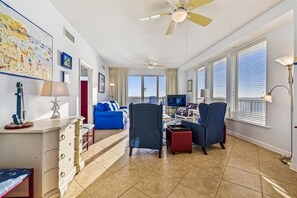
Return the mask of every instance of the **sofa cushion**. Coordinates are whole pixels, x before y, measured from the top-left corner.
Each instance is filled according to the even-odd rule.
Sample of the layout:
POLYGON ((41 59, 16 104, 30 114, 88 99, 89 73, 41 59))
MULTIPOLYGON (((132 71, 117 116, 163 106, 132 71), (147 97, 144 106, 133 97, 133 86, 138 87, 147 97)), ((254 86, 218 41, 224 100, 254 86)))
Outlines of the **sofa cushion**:
POLYGON ((97 110, 100 111, 107 111, 106 107, 105 107, 104 103, 97 103, 97 110))
POLYGON ((113 109, 111 102, 107 101, 105 103, 104 101, 105 108, 106 106, 107 111, 114 111, 114 107, 113 109))
POLYGON ((115 103, 111 103, 112 106, 114 111, 117 111, 118 109, 117 105, 115 103))

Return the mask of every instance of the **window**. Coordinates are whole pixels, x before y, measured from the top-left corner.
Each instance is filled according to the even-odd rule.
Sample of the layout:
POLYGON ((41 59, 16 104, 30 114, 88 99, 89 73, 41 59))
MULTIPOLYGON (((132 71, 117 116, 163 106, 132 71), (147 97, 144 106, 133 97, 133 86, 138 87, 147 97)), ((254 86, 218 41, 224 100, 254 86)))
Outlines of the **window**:
POLYGON ((160 99, 159 100, 158 102, 164 101, 164 99, 166 92, 166 80, 165 76, 134 76, 130 75, 132 76, 128 76, 128 104, 133 103, 135 103, 148 102, 150 96, 155 96, 160 99))
POLYGON ((197 88, 197 95, 198 101, 202 101, 204 99, 200 97, 201 89, 205 89, 205 80, 206 78, 205 67, 202 67, 198 69, 197 76, 197 83, 198 81, 197 88))
POLYGON ((266 40, 253 46, 243 50, 236 53, 237 75, 237 88, 235 96, 235 110, 231 116, 237 119, 246 121, 262 125, 265 125, 266 115, 266 103, 259 98, 264 95, 265 95, 266 91, 266 40))
POLYGON ((215 102, 226 102, 226 75, 227 63, 226 58, 224 58, 220 60, 213 63, 212 66, 213 77, 212 82, 213 80, 212 97, 213 95, 212 101, 215 102))

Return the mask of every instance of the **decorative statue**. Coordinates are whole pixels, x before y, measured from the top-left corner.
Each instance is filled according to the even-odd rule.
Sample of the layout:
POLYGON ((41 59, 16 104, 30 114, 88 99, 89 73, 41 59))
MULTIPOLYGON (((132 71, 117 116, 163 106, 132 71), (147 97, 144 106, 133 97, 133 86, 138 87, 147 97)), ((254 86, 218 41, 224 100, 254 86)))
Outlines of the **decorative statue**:
POLYGON ((33 126, 33 123, 31 122, 26 122, 25 119, 26 112, 24 104, 23 86, 21 82, 17 82, 16 86, 17 88, 17 92, 14 94, 17 96, 16 109, 16 114, 14 114, 12 115, 13 121, 12 123, 5 126, 5 129, 11 129, 24 128, 33 126))

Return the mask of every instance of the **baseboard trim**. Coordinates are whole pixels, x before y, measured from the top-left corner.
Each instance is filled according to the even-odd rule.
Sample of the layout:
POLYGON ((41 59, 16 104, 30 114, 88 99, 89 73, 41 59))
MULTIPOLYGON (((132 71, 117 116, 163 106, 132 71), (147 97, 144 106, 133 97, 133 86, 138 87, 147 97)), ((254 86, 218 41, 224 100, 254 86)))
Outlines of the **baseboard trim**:
MULTIPOLYGON (((290 155, 290 152, 287 151, 276 147, 260 141, 243 135, 239 133, 229 130, 227 130, 227 133, 234 136, 244 140, 251 143, 256 144, 256 145, 264 148, 268 150, 272 151, 281 155, 288 156, 290 155)), ((296 168, 295 165, 293 166, 297 169, 297 165, 296 168)))
POLYGON ((297 164, 292 163, 290 166, 290 169, 296 172, 297 172, 297 164))

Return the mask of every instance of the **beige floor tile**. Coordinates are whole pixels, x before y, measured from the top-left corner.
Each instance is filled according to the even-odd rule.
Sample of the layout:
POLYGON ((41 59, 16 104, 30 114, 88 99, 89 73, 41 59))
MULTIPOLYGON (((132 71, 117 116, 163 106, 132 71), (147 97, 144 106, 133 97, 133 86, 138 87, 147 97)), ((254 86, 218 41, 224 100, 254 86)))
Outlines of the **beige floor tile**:
POLYGON ((288 166, 284 164, 279 160, 275 160, 277 161, 269 162, 261 162, 260 160, 260 171, 262 175, 268 177, 266 178, 271 178, 280 181, 287 182, 292 184, 296 184, 297 182, 297 173, 289 169, 289 166, 288 166))
POLYGON ((252 189, 257 191, 261 192, 261 187, 260 176, 256 174, 254 174, 244 171, 234 168, 226 166, 225 173, 224 172, 223 180, 224 180, 241 185, 252 189))
POLYGON ((81 192, 81 193, 76 194, 71 197, 73 198, 91 198, 91 196, 85 192, 81 192))
POLYGON ((209 198, 209 197, 198 192, 192 189, 180 184, 178 184, 178 185, 172 192, 168 197, 169 198, 209 198))
POLYGON ((104 147, 92 145, 89 149, 88 151, 84 152, 82 157, 84 161, 87 161, 88 160, 99 153, 99 152, 103 151, 104 147))
POLYGON ((118 155, 116 155, 112 157, 98 163, 99 164, 107 169, 111 167, 115 162, 116 164, 116 161, 120 159, 120 156, 118 155))
POLYGON ((119 155, 115 153, 108 150, 108 151, 105 152, 101 155, 95 159, 95 160, 96 163, 100 163, 111 158, 116 157, 114 156, 119 156, 119 155))
POLYGON ((124 155, 125 154, 128 142, 126 141, 129 139, 126 139, 121 142, 117 144, 113 147, 109 150, 120 155, 124 155))
POLYGON ((167 197, 174 188, 178 183, 180 180, 181 179, 172 178, 168 178, 162 175, 152 172, 135 185, 135 187, 142 191, 146 194, 152 197, 167 197))
POLYGON ((243 187, 239 185, 234 184, 226 181, 222 181, 220 185, 219 189, 217 193, 216 198, 261 198, 262 196, 260 192, 255 191, 248 188, 243 187))
POLYGON ((260 147, 258 147, 259 161, 261 162, 274 163, 279 161, 281 157, 281 155, 268 150, 260 147))
POLYGON ((99 195, 102 197, 118 197, 128 190, 129 189, 138 182, 146 175, 149 173, 149 170, 144 167, 130 165, 132 166, 127 166, 112 174, 106 177, 105 178, 95 182, 86 189, 87 193, 93 197, 95 197, 99 195))
POLYGON ((126 155, 119 158, 119 159, 110 166, 108 170, 113 173, 114 172, 115 172, 126 166, 130 163, 131 159, 126 156, 128 154, 124 154, 126 155))
POLYGON ((284 182, 278 181, 264 176, 262 177, 263 193, 264 193, 269 195, 273 197, 279 198, 286 197, 297 197, 297 188, 296 184, 291 184, 284 182))
POLYGON ((147 195, 141 191, 134 187, 131 188, 121 196, 119 197, 124 198, 149 198, 151 197, 147 195))
POLYGON ((103 174, 105 170, 106 172, 106 168, 98 164, 96 164, 88 168, 86 168, 84 169, 75 176, 75 179, 79 185, 80 185, 84 188, 86 188, 91 184, 102 174, 103 174))
POLYGON ((71 198, 78 194, 81 194, 79 193, 83 192, 84 189, 74 180, 73 179, 70 183, 66 192, 63 196, 63 198, 71 198))
POLYGON ((198 170, 193 168, 193 169, 190 170, 183 179, 182 178, 181 184, 191 188, 199 192, 209 196, 214 196, 216 191, 217 191, 221 178, 221 175, 205 174, 202 170, 198 170))
POLYGON ((188 165, 184 164, 181 162, 177 163, 179 162, 171 163, 173 162, 163 162, 165 163, 160 163, 154 166, 153 170, 154 172, 167 177, 170 178, 178 178, 182 179, 189 170, 190 170, 191 166, 192 165, 188 165))
POLYGON ((259 171, 260 173, 259 167, 260 169, 258 159, 257 161, 248 159, 243 156, 239 155, 232 155, 232 153, 228 161, 228 166, 243 170, 256 174, 260 174, 259 171))

